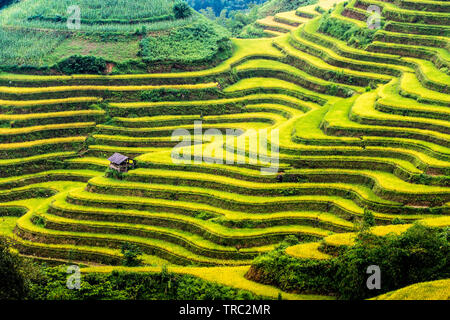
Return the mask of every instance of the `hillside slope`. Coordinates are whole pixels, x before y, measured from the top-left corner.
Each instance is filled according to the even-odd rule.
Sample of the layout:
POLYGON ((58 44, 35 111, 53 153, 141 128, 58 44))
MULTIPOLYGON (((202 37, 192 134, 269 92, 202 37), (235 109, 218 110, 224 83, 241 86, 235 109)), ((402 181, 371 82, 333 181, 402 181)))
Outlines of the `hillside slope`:
MULTIPOLYGON (((111 5, 101 1, 81 1, 74 7, 70 7, 70 1, 50 1, 29 0, 18 2, 0 11, 0 42, 2 49, 0 56, 0 70, 24 73, 54 74, 61 71, 58 67, 58 63, 72 56, 94 56, 108 63, 108 68, 103 67, 102 73, 139 73, 166 70, 174 67, 184 69, 196 69, 217 64, 231 55, 229 35, 225 29, 210 21, 187 6, 174 1, 118 1, 111 5)), ((80 72, 78 68, 73 73, 80 72)))
POLYGON ((189 267, 221 267, 222 279, 211 279, 251 290, 262 290, 242 278, 256 256, 271 251, 287 236, 294 236, 305 246, 289 251, 298 258, 321 259, 349 244, 360 229, 364 215, 370 211, 383 235, 391 231, 402 232, 416 221, 424 221, 437 228, 449 227, 450 200, 449 175, 450 171, 449 18, 448 3, 439 1, 401 1, 352 0, 347 4, 339 3, 330 14, 311 17, 308 21, 277 37, 252 40, 233 39, 233 56, 213 68, 197 71, 110 75, 24 75, 9 73, 0 74, 0 207, 3 216, 13 216, 0 222, 0 231, 11 239, 20 253, 37 257, 106 265, 109 271, 122 263, 121 247, 125 243, 134 243, 144 251, 144 268, 169 264, 178 272, 201 274, 202 270, 189 267), (109 158, 115 151, 135 158, 139 166, 120 179, 105 174, 109 158), (367 31, 367 7, 373 4, 383 8, 383 29, 367 31), (279 132, 279 138, 262 147, 245 141, 257 138, 260 129, 279 132), (178 129, 191 136, 192 146, 178 147, 171 134, 178 129), (213 137, 230 129, 251 133, 227 140, 213 137), (271 175, 262 175, 260 170, 271 166, 278 156, 280 169, 271 175), (192 154, 187 164, 174 161, 173 153, 192 154), (255 159, 252 155, 258 151, 266 156, 255 159), (200 130, 194 125, 199 121, 203 122, 200 130), (391 224, 396 219, 407 224, 391 224))

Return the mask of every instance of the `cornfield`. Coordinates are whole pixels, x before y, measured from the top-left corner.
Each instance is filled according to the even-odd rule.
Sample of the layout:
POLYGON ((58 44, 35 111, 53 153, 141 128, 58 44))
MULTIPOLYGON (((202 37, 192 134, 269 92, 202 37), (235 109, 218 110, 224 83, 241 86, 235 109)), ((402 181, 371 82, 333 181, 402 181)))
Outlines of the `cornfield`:
POLYGON ((21 6, 21 17, 26 19, 33 16, 39 16, 52 18, 58 16, 67 18, 67 10, 70 6, 75 5, 79 6, 81 10, 81 17, 84 19, 94 20, 101 19, 134 19, 154 17, 170 14, 172 9, 173 0, 136 0, 132 1, 124 0, 79 0, 75 2, 72 0, 29 0, 26 6, 21 6), (26 11, 22 10, 27 7, 26 11))
POLYGON ((33 31, 27 32, 15 30, 8 30, 0 27, 0 65, 30 65, 43 66, 43 58, 53 50, 59 43, 65 39, 65 35, 56 33, 48 34, 50 33, 33 31))

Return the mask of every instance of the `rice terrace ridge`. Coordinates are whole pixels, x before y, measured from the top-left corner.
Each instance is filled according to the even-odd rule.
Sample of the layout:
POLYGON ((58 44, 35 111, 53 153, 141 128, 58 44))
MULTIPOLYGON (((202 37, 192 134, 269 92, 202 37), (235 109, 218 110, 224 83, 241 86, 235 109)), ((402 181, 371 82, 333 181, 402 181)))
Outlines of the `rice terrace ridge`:
MULTIPOLYGON (((431 0, 37 0, 0 0, 0 300, 246 300, 254 318, 273 313, 268 300, 450 300, 449 230, 450 220, 450 1, 431 0)), ((226 312, 223 305, 218 313, 212 305, 181 302, 185 316, 192 310, 213 317, 226 312)), ((244 315, 246 308, 229 302, 226 314, 244 315)))

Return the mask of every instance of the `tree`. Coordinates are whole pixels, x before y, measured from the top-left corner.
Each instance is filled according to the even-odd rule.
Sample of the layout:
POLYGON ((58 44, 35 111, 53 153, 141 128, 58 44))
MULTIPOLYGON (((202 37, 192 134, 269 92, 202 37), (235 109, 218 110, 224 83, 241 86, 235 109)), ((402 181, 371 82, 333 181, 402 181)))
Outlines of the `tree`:
POLYGON ((370 210, 366 209, 364 209, 363 220, 363 228, 369 228, 373 226, 375 226, 376 223, 375 218, 373 214, 370 210))
POLYGON ((178 1, 174 4, 173 8, 173 12, 175 16, 176 19, 184 19, 189 17, 192 15, 192 11, 188 4, 186 2, 182 1, 178 1))
POLYGON ((336 288, 341 299, 365 299, 383 293, 398 289, 416 283, 448 278, 450 270, 448 258, 449 253, 448 230, 427 227, 420 224, 416 224, 400 235, 392 234, 380 237, 367 232, 363 232, 359 234, 355 244, 338 257, 336 277, 333 282, 337 284, 336 288), (367 288, 366 281, 368 277, 366 271, 369 265, 377 265, 381 271, 381 290, 375 291, 367 288))
POLYGON ((22 270, 22 263, 21 259, 18 255, 11 252, 9 244, 5 240, 0 238, 0 300, 20 300, 24 299, 28 296, 29 290, 26 279, 22 270))
POLYGON ((2 9, 2 8, 7 6, 17 1, 15 0, 0 0, 0 9, 2 9))
POLYGON ((142 265, 142 261, 139 257, 143 254, 142 251, 137 245, 126 242, 122 246, 122 247, 121 251, 124 257, 123 264, 125 266, 131 267, 136 266, 142 265))

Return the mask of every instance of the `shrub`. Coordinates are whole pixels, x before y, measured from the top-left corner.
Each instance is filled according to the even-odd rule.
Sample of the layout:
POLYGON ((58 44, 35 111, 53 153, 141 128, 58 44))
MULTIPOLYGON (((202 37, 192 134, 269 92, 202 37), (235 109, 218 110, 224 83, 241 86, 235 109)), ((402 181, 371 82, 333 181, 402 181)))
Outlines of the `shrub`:
POLYGON ((104 59, 92 56, 86 56, 74 55, 59 62, 57 65, 58 70, 63 73, 68 75, 75 74, 104 74, 106 67, 106 62, 104 59))
POLYGON ((288 245, 284 244, 273 251, 258 257, 254 261, 248 275, 252 280, 267 284, 275 285, 283 290, 288 291, 313 292, 322 293, 332 293, 332 283, 330 287, 330 280, 335 272, 335 260, 314 260, 298 259, 285 254, 284 250, 288 245))
POLYGON ((164 267, 160 273, 135 273, 114 271, 108 274, 101 274, 91 273, 82 275, 80 290, 71 290, 66 287, 67 275, 66 268, 63 266, 50 268, 45 268, 43 272, 44 280, 36 283, 33 287, 31 298, 35 300, 85 300, 89 299, 104 300, 208 300, 251 300, 261 298, 243 290, 236 289, 213 283, 188 275, 180 275, 169 272, 164 267))
POLYGON ((232 45, 228 37, 228 32, 224 29, 208 21, 198 21, 185 27, 173 30, 169 34, 156 37, 149 36, 141 41, 140 46, 140 54, 147 63, 162 62, 169 62, 187 64, 191 64, 209 62, 216 60, 223 60, 231 56, 232 52, 232 45))
POLYGON ((448 231, 430 228, 417 224, 399 236, 393 234, 383 237, 378 237, 369 233, 361 233, 358 237, 356 244, 338 258, 338 268, 337 275, 339 297, 343 299, 364 299, 378 294, 395 290, 415 283, 436 280, 442 278, 448 278, 450 274, 450 265, 448 259, 449 252, 448 231), (366 270, 369 265, 376 265, 380 267, 382 283, 381 290, 377 291, 367 289, 366 284, 367 277, 366 270))
POLYGON ((109 168, 106 171, 105 176, 106 178, 122 180, 125 175, 124 173, 116 171, 116 170, 109 168))
POLYGON ((330 17, 330 14, 325 14, 321 19, 319 28, 318 30, 323 33, 328 34, 340 40, 346 41, 348 45, 356 47, 361 48, 365 47, 373 41, 375 30, 371 30, 367 28, 360 28, 354 24, 330 17))
POLYGON ((325 13, 326 12, 323 8, 318 5, 314 8, 315 11, 321 14, 325 13))
POLYGON ((299 244, 299 242, 298 238, 294 235, 289 235, 284 238, 283 242, 289 245, 289 246, 293 246, 294 245, 299 244))
POLYGON ((189 17, 192 15, 192 11, 188 4, 186 2, 182 1, 177 1, 173 6, 173 12, 176 19, 184 19, 189 17))
POLYGON ((154 102, 167 101, 177 101, 183 98, 189 94, 189 90, 183 89, 161 88, 157 89, 148 91, 143 91, 141 94, 141 100, 144 101, 154 102))
POLYGON ((373 214, 370 210, 366 209, 364 209, 363 220, 363 228, 368 228, 374 226, 375 226, 375 218, 373 214))
POLYGON ((426 227, 420 224, 416 224, 400 235, 392 234, 385 236, 377 236, 367 231, 359 233, 353 246, 345 248, 338 257, 326 260, 298 259, 284 253, 285 245, 256 258, 253 263, 248 275, 251 279, 264 283, 276 285, 282 289, 300 292, 312 292, 326 294, 335 294, 341 299, 366 299, 387 292, 402 288, 415 283, 450 278, 450 264, 448 260, 450 249, 448 238, 449 227, 443 229, 426 227), (370 265, 380 266, 381 274, 381 290, 369 290, 366 285, 368 275, 366 271, 370 265))
POLYGON ((19 300, 24 299, 28 296, 29 289, 25 275, 22 269, 23 265, 22 261, 18 255, 11 252, 9 244, 0 237, 0 300, 19 300))
POLYGON ((121 251, 124 257, 123 261, 123 265, 129 267, 138 266, 142 264, 142 260, 139 257, 143 254, 142 251, 137 245, 133 244, 127 242, 122 245, 121 251))
POLYGON ((396 217, 396 219, 395 217, 392 221, 392 224, 396 225, 403 224, 407 224, 407 222, 402 219, 396 217))
POLYGON ((15 2, 17 2, 17 0, 0 0, 0 9, 9 5, 15 2))

